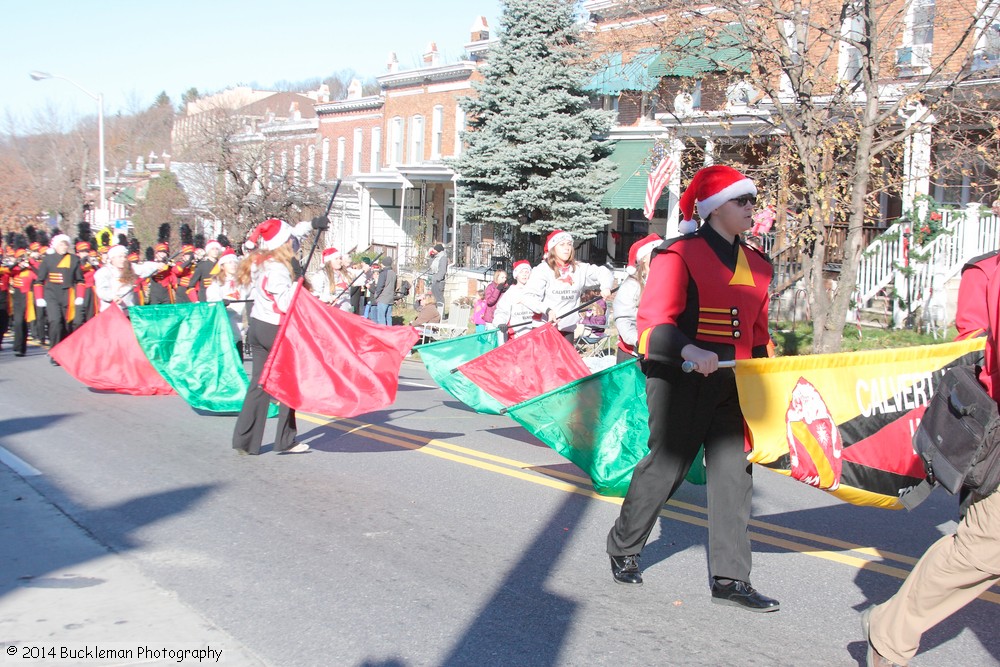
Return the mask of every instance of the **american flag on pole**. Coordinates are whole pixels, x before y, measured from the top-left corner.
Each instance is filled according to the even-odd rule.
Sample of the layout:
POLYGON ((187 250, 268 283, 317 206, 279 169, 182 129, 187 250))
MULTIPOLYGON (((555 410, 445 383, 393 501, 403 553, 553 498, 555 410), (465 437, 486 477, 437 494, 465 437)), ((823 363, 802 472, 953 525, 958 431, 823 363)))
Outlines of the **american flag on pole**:
POLYGON ((653 218, 656 204, 665 186, 672 176, 677 167, 676 161, 667 153, 664 145, 658 141, 654 143, 651 158, 651 168, 649 174, 645 199, 644 212, 645 217, 650 220, 653 218))

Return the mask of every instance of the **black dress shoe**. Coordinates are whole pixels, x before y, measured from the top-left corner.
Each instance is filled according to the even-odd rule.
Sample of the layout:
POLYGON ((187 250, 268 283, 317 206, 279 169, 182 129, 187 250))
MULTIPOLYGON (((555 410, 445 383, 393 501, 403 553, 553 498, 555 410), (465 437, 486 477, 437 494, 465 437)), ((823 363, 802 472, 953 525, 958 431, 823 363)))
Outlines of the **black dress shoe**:
POLYGON ((622 584, 629 584, 642 585, 642 578, 638 563, 638 555, 615 556, 611 555, 610 558, 613 576, 616 582, 622 584))
POLYGON ((26 353, 22 352, 15 352, 14 356, 17 357, 22 357, 26 356, 26 353))
POLYGON ((737 606, 753 612, 772 612, 780 609, 780 603, 776 600, 765 596, 756 591, 749 583, 733 579, 730 583, 722 584, 717 580, 712 583, 712 603, 737 606))
POLYGON ((50 362, 52 366, 60 366, 61 364, 54 359, 50 358, 50 362))

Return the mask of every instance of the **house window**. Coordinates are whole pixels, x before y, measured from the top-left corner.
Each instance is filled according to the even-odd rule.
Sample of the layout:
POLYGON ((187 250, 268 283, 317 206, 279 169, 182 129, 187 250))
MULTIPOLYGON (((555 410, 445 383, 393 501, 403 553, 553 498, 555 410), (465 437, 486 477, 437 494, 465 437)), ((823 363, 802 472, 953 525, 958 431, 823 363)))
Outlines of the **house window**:
POLYGON ((306 181, 308 186, 312 186, 314 184, 315 160, 316 147, 312 144, 308 146, 307 153, 307 166, 306 181))
POLYGON ((298 185, 300 179, 301 161, 301 145, 296 145, 293 149, 293 165, 292 182, 294 185, 298 185))
POLYGON ((914 73, 923 73, 930 67, 934 30, 935 6, 934 0, 913 0, 907 13, 902 45, 897 51, 896 63, 900 69, 914 73))
POLYGON ((371 166, 370 168, 373 173, 380 171, 381 167, 382 135, 381 128, 377 127, 372 129, 371 136, 371 166))
POLYGON ((431 160, 440 160, 441 156, 443 135, 443 106, 438 105, 434 107, 432 117, 432 135, 431 160))
POLYGON ((849 8, 850 13, 845 17, 841 27, 841 35, 843 39, 840 43, 839 51, 838 72, 841 80, 853 83, 860 80, 862 65, 862 54, 857 45, 864 40, 864 22, 860 12, 862 7, 858 4, 854 4, 849 8))
POLYGON ((979 70, 988 69, 1000 65, 1000 0, 980 0, 979 5, 983 11, 982 16, 977 25, 977 32, 978 36, 973 59, 972 70, 979 70))
POLYGON ((336 175, 338 179, 342 178, 344 173, 346 148, 346 139, 343 137, 339 137, 337 144, 337 152, 336 175))
POLYGON ((410 124, 409 131, 410 139, 409 152, 407 162, 410 164, 419 164, 423 162, 424 120, 423 116, 416 115, 410 118, 410 124))
POLYGON ((453 154, 457 158, 461 153, 463 144, 462 141, 462 133, 466 128, 466 116, 465 112, 460 106, 456 105, 455 122, 455 141, 453 154))
POLYGON ((658 108, 659 98, 655 93, 643 92, 641 98, 640 118, 648 120, 654 120, 658 108))
POLYGON ((403 158, 403 120, 400 116, 392 119, 390 127, 390 144, 389 165, 399 165, 403 158))
POLYGON ((929 45, 933 43, 935 8, 935 0, 913 0, 910 9, 910 31, 912 35, 910 43, 915 45, 920 44, 929 45))
POLYGON ((808 12, 803 9, 803 13, 799 16, 798 20, 792 19, 786 19, 783 23, 783 28, 785 41, 788 47, 790 59, 793 65, 799 65, 802 61, 802 52, 804 48, 806 38, 808 22, 808 12))
POLYGON ((363 130, 360 128, 356 128, 353 133, 352 156, 352 174, 357 174, 362 172, 362 167, 361 163, 362 159, 363 137, 363 130))
POLYGON ((324 138, 322 142, 321 157, 321 175, 320 177, 322 181, 328 181, 328 170, 330 155, 330 142, 329 138, 324 138))

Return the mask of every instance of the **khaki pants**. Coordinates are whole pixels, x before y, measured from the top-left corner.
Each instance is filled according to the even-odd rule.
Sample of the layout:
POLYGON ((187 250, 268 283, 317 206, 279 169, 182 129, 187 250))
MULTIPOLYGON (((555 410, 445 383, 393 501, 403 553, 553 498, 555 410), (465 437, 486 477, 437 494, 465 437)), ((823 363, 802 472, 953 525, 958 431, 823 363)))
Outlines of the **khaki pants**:
POLYGON ((932 545, 920 559, 899 590, 891 599, 873 609, 870 618, 870 640, 880 654, 896 663, 904 665, 916 654, 922 634, 975 599, 1000 579, 1000 491, 972 504, 954 535, 944 537, 932 545))

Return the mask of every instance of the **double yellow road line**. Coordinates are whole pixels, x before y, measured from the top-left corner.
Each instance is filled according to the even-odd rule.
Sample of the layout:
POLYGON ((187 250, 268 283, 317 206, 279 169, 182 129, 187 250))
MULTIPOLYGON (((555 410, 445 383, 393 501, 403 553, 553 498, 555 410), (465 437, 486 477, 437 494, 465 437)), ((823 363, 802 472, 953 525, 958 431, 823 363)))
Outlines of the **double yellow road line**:
MULTIPOLYGON (((590 480, 584 477, 491 454, 392 428, 351 419, 339 419, 299 413, 298 418, 349 434, 429 455, 558 490, 617 505, 623 503, 621 498, 603 496, 594 492, 590 480)), ((790 551, 901 579, 907 576, 916 558, 824 536, 751 519, 751 540, 790 551)), ((707 528, 707 508, 671 499, 659 514, 663 517, 707 528)), ((988 590, 979 598, 1000 605, 1000 594, 988 590)))

